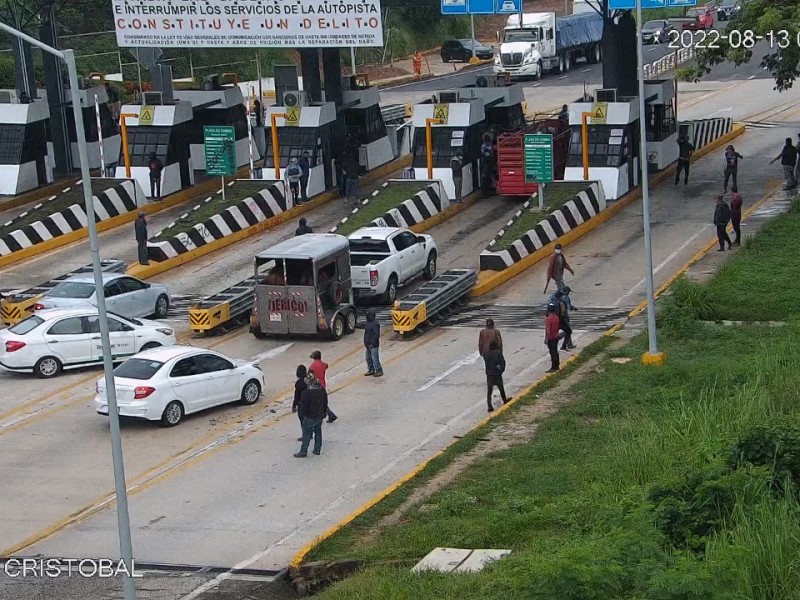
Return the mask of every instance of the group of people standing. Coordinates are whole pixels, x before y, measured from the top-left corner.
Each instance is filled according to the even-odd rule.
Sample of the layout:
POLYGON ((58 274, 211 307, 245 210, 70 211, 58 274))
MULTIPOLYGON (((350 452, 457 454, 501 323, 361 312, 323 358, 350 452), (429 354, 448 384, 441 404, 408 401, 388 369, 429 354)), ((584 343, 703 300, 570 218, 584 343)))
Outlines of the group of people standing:
POLYGON ((295 207, 308 201, 307 190, 310 172, 310 156, 308 151, 303 151, 300 159, 292 156, 285 171, 284 175, 288 183, 295 207))

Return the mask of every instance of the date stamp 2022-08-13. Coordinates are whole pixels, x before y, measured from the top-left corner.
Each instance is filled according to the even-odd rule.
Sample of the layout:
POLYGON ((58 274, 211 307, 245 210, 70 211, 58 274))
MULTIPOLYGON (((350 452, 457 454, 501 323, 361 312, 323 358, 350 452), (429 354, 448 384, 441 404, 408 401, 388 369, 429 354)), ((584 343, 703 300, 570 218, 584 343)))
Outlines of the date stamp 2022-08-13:
POLYGON ((787 30, 769 31, 761 35, 749 29, 742 30, 729 28, 723 31, 715 29, 693 30, 673 30, 668 32, 666 42, 669 49, 676 50, 690 48, 695 50, 727 48, 734 49, 751 49, 760 42, 765 41, 773 51, 791 48, 800 48, 800 32, 795 33, 787 30))

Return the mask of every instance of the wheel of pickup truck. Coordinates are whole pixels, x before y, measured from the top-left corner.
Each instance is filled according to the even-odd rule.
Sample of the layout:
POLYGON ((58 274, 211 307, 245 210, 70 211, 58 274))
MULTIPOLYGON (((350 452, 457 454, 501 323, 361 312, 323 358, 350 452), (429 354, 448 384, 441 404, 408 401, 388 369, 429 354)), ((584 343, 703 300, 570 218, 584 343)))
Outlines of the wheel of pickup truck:
POLYGON ((432 280, 436 276, 437 260, 437 254, 435 250, 432 250, 428 256, 426 266, 423 272, 423 278, 426 280, 432 280))
POLYGON ((382 298, 382 303, 391 305, 396 301, 397 291, 398 280, 396 275, 392 274, 388 281, 386 290, 382 298))

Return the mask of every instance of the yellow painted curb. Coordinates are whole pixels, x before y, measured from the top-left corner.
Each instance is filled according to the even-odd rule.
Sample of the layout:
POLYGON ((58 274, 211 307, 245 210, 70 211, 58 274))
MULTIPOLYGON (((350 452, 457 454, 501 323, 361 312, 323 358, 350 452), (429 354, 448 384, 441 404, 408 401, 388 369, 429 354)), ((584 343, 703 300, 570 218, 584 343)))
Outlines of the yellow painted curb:
MULTIPOLYGON (((167 260, 145 266, 135 262, 126 272, 141 279, 147 279, 193 261, 199 258, 279 225, 324 204, 337 197, 338 190, 330 190, 319 195, 312 201, 295 207, 276 216, 240 231, 167 260)), ((406 166, 411 163, 411 154, 381 166, 366 175, 362 180, 368 184, 385 177, 391 173, 406 166)))
MULTIPOLYGON (((586 222, 573 229, 549 244, 539 249, 503 271, 480 271, 477 283, 470 293, 471 298, 482 296, 550 256, 556 243, 566 246, 580 239, 595 229, 608 221, 625 208, 642 197, 641 186, 625 195, 604 211, 586 222)), ((737 123, 730 133, 710 143, 692 155, 695 161, 745 132, 745 126, 737 123)), ((650 178, 650 185, 654 186, 659 184, 672 174, 673 163, 650 178)))

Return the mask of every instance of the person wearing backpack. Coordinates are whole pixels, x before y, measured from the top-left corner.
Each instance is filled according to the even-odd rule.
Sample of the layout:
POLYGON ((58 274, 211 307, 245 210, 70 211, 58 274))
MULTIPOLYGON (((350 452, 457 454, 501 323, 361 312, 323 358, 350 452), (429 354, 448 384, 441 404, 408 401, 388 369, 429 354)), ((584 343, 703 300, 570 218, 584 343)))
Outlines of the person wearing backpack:
POLYGON ((559 318, 559 328, 564 331, 564 336, 561 348, 563 351, 575 349, 576 347, 572 340, 572 330, 570 324, 568 305, 564 299, 564 294, 560 291, 556 291, 550 301, 550 303, 556 306, 556 313, 559 318))
POLYGON ((732 249, 732 243, 727 232, 727 226, 730 221, 731 215, 730 208, 722 196, 716 196, 716 206, 713 218, 713 223, 716 227, 718 240, 720 245, 718 252, 725 251, 725 244, 728 243, 728 249, 732 249))
POLYGON ((729 181, 732 177, 732 192, 738 192, 738 161, 743 158, 741 154, 736 151, 733 145, 728 145, 726 149, 724 157, 725 161, 724 180, 724 192, 727 192, 729 181))
POLYGON ((501 350, 500 345, 497 341, 492 341, 489 347, 489 351, 484 355, 484 359, 487 382, 487 400, 488 412, 493 412, 494 408, 492 400, 493 390, 496 385, 500 393, 504 405, 512 398, 507 398, 503 384, 502 375, 506 367, 506 363, 501 350))
POLYGON ((161 200, 161 177, 164 167, 163 163, 158 158, 155 152, 151 152, 148 165, 151 189, 151 198, 156 198, 157 202, 161 200))
POLYGON ((300 182, 302 175, 302 170, 298 162, 298 159, 293 157, 285 171, 285 177, 288 183, 293 200, 293 205, 296 206, 300 204, 299 198, 300 194, 300 182))

